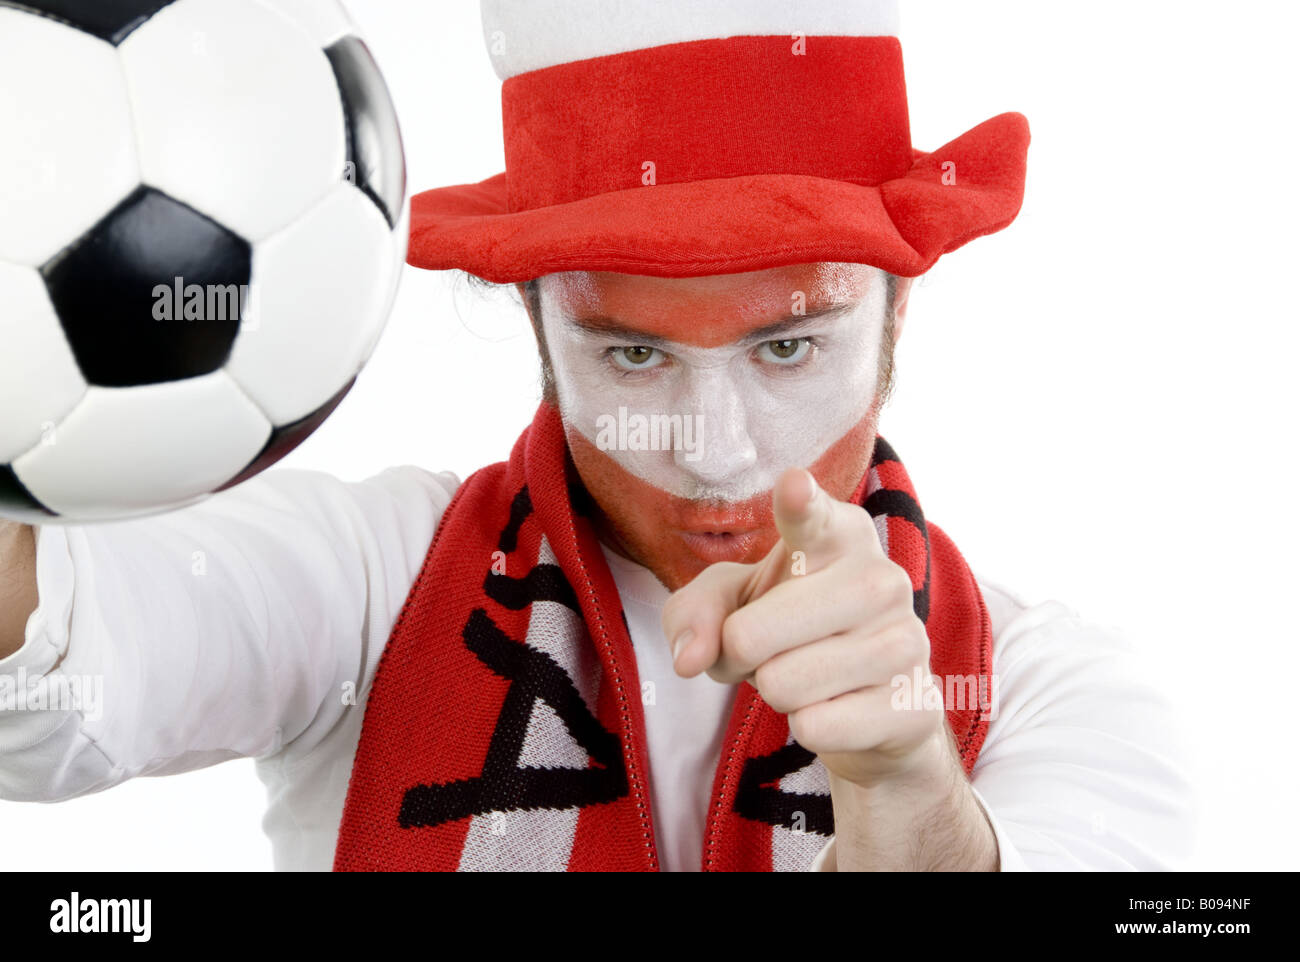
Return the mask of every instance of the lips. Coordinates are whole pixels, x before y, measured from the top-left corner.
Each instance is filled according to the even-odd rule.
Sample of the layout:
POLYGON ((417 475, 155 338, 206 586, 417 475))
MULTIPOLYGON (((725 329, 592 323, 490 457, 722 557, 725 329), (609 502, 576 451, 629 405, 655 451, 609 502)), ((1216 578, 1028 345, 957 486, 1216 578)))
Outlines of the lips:
POLYGON ((722 506, 676 501, 669 526, 678 533, 692 554, 708 563, 744 560, 753 553, 760 539, 764 511, 770 512, 770 494, 750 501, 722 506))
POLYGON ((681 531, 680 536, 690 550, 698 557, 710 563, 740 559, 749 555, 759 543, 760 533, 756 528, 748 531, 711 531, 703 532, 681 531))
POLYGON ((769 492, 743 501, 723 502, 716 501, 708 502, 669 497, 661 504, 665 522, 677 530, 695 533, 746 533, 762 527, 770 521, 771 494, 769 492))

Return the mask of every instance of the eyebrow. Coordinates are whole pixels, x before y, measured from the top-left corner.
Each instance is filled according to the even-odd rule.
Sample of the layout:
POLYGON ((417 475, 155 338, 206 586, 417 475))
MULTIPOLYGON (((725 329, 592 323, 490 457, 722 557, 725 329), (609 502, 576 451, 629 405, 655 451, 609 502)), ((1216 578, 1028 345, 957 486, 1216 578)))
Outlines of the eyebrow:
MULTIPOLYGON (((857 308, 859 304, 852 302, 843 302, 815 309, 799 315, 792 315, 749 332, 734 343, 746 345, 781 339, 810 325, 813 321, 838 317, 857 308)), ((614 318, 602 315, 579 317, 564 312, 565 319, 585 333, 596 336, 617 337, 635 345, 663 349, 677 343, 659 335, 624 325, 614 318)))

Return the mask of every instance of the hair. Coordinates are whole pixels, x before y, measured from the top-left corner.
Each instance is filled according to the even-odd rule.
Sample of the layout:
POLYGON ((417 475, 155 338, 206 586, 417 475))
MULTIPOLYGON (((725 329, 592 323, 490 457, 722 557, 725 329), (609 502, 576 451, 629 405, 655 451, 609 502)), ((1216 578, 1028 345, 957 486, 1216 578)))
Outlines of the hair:
MULTIPOLYGON (((894 360, 895 340, 896 302, 898 276, 885 271, 886 285, 886 315, 883 327, 878 376, 880 405, 882 409, 892 395, 895 384, 895 365, 894 360)), ((523 282, 523 303, 533 327, 539 353, 543 399, 554 404, 558 402, 554 373, 541 322, 540 277, 523 282)), ((496 283, 462 270, 462 275, 471 286, 483 290, 515 290, 515 283, 496 283)))

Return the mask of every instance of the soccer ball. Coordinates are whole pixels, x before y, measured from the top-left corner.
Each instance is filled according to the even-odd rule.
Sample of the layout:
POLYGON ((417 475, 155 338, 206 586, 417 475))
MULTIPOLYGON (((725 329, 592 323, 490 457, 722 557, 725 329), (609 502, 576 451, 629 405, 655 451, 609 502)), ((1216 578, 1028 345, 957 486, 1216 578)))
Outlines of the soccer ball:
POLYGON ((406 251, 408 215, 403 151, 394 108, 374 59, 335 0, 0 0, 0 359, 0 517, 39 524, 109 520, 156 513, 196 502, 260 473, 305 440, 340 403, 373 351, 392 306, 406 251))

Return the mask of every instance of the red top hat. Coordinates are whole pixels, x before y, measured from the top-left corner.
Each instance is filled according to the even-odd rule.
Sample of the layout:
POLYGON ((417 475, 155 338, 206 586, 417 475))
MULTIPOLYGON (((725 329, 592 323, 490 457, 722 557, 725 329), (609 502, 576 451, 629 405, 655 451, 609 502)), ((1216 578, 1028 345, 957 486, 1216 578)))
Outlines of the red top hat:
POLYGON ((519 282, 558 271, 585 270, 677 277, 743 272, 797 263, 833 261, 867 263, 903 277, 924 274, 941 255, 1008 225, 1021 208, 1029 130, 1022 114, 1002 113, 929 153, 912 148, 895 0, 551 0, 481 0, 484 36, 502 85, 506 171, 479 182, 429 190, 413 197, 409 264, 428 269, 460 269, 495 282, 519 282))

